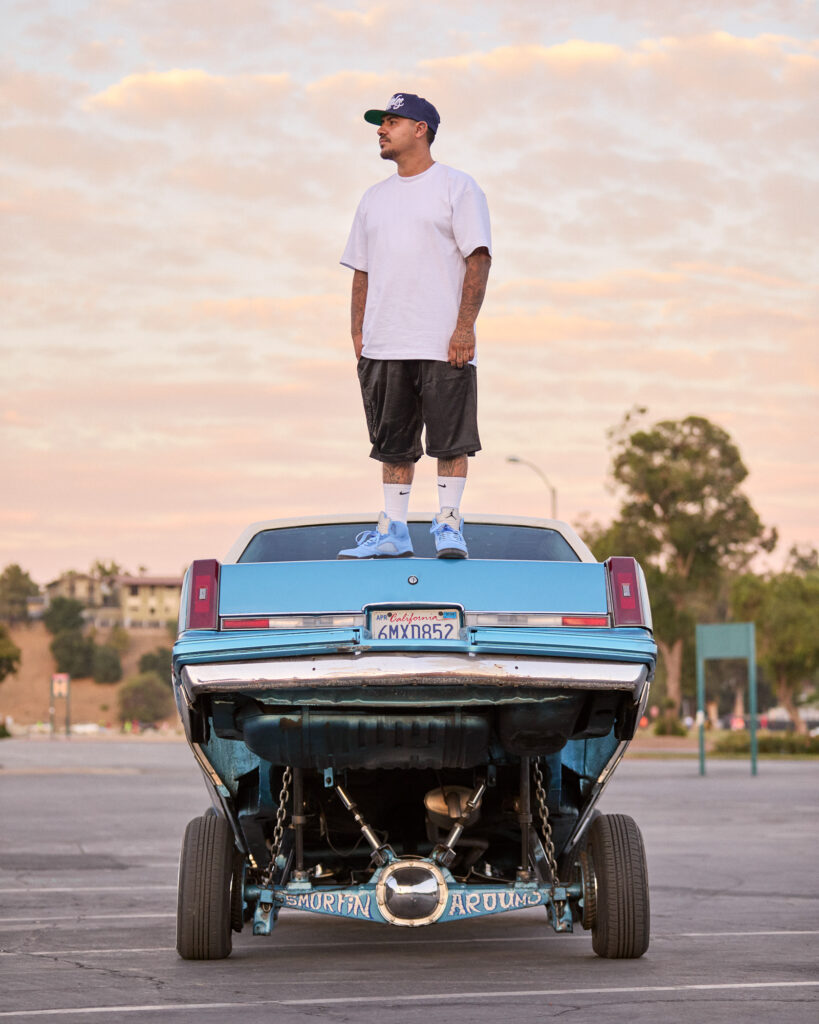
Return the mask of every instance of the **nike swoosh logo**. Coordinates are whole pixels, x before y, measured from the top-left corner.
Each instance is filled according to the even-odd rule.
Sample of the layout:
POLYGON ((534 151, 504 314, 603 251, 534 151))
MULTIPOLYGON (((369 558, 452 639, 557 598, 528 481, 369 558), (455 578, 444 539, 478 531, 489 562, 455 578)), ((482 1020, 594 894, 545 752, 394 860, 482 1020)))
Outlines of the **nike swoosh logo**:
POLYGON ((439 482, 438 486, 442 489, 444 489, 448 486, 445 484, 440 484, 439 482))
POLYGON ((410 493, 410 491, 399 491, 399 495, 405 495, 410 493))

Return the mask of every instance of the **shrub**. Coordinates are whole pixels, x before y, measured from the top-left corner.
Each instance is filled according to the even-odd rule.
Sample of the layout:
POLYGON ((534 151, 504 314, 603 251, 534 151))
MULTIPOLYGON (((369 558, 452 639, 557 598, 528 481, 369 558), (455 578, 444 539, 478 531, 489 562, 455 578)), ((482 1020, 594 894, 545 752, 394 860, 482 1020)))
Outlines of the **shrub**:
POLYGON ((108 645, 94 646, 92 664, 92 674, 96 683, 115 683, 120 681, 122 677, 122 668, 119 653, 115 647, 108 645))
POLYGON ((6 626, 0 623, 0 681, 2 681, 5 677, 18 671, 21 659, 21 653, 20 649, 12 640, 6 626))
POLYGON ((173 699, 168 687, 155 672, 145 672, 129 679, 123 684, 118 693, 119 718, 121 722, 136 721, 147 724, 153 724, 171 714, 174 706, 173 699))
POLYGON ((84 606, 81 601, 71 598, 59 596, 52 600, 49 606, 43 614, 43 621, 48 631, 55 635, 65 632, 77 632, 83 628, 83 618, 82 614, 84 606))
POLYGON ((50 649, 57 664, 57 672, 70 674, 73 678, 83 678, 92 675, 94 651, 95 646, 92 640, 83 636, 79 630, 68 630, 57 633, 51 644, 50 649))
POLYGON ((114 625, 110 631, 107 642, 107 645, 114 648, 120 655, 124 654, 129 649, 131 640, 129 632, 121 625, 114 625))
POLYGON ((152 672, 169 685, 171 685, 172 663, 172 653, 171 649, 163 647, 159 647, 153 651, 143 654, 139 662, 139 670, 141 673, 152 672))
POLYGON ((688 731, 684 725, 675 714, 666 713, 660 716, 655 723, 653 733, 658 736, 688 736, 688 731))
MULTIPOLYGON (((757 736, 757 746, 759 754, 788 755, 819 755, 819 738, 785 731, 780 732, 758 731, 757 736)), ((750 733, 744 729, 724 734, 715 740, 714 749, 715 753, 750 755, 750 733)))
POLYGON ((5 722, 0 722, 0 739, 10 738, 11 734, 6 725, 5 722))

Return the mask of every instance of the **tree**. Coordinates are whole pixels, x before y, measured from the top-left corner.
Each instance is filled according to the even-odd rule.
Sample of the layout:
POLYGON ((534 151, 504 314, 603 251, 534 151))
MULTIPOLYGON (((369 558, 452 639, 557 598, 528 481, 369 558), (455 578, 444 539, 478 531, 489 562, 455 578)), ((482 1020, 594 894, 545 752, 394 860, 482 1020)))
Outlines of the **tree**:
POLYGON ((120 624, 116 624, 111 629, 107 641, 107 645, 114 648, 120 655, 126 653, 130 646, 131 640, 128 630, 120 624))
POLYGON ((73 598, 58 596, 53 599, 43 615, 43 621, 47 629, 54 635, 65 632, 72 632, 81 630, 84 624, 83 613, 84 606, 82 602, 73 598))
POLYGON ((146 672, 131 678, 118 690, 119 717, 121 722, 134 721, 152 724, 171 715, 174 705, 173 698, 166 684, 153 672, 146 672))
POLYGON ((154 651, 143 654, 139 662, 139 670, 141 673, 148 672, 153 672, 169 685, 171 685, 172 665, 172 653, 169 648, 159 647, 154 651))
POLYGON ((122 667, 118 651, 110 645, 102 645, 93 647, 92 664, 92 674, 96 683, 115 683, 120 681, 122 677, 122 667))
POLYGON ((0 623, 0 682, 2 682, 7 676, 16 672, 19 668, 21 656, 21 651, 11 639, 8 630, 4 624, 0 623))
POLYGON ((105 607, 115 606, 117 602, 116 587, 117 578, 122 572, 122 566, 114 560, 107 561, 100 559, 96 559, 90 569, 90 575, 100 583, 100 596, 101 604, 105 607))
POLYGON ((787 711, 797 733, 807 733, 807 725, 799 716, 796 701, 799 689, 819 666, 819 632, 817 628, 816 611, 819 606, 819 571, 810 567, 807 572, 796 569, 764 577, 748 574, 738 577, 731 592, 733 609, 737 619, 754 622, 757 641, 757 654, 760 664, 775 682, 778 701, 787 711))
POLYGON ((819 570, 819 552, 813 545, 801 545, 793 544, 789 550, 784 570, 803 575, 813 571, 819 570))
POLYGON ((641 562, 647 578, 654 616, 657 644, 665 667, 667 695, 679 715, 682 697, 682 675, 686 645, 693 638, 695 622, 715 617, 714 605, 722 599, 727 611, 726 578, 743 570, 758 551, 771 551, 776 542, 775 530, 767 534, 754 508, 740 487, 748 472, 728 432, 703 417, 691 416, 679 421, 664 420, 647 429, 634 429, 634 414, 628 414, 621 425, 609 434, 613 447, 612 476, 624 495, 617 520, 596 538, 597 554, 632 554, 641 562))
POLYGON ((79 630, 66 630, 56 634, 50 646, 51 651, 55 659, 58 672, 67 673, 76 678, 83 678, 91 676, 93 667, 94 644, 92 640, 83 636, 79 630))
POLYGON ((122 573, 122 567, 115 560, 105 561, 97 558, 92 565, 90 571, 91 575, 105 583, 113 584, 118 576, 122 573))
POLYGON ((38 595, 40 591, 38 586, 18 564, 9 564, 0 575, 0 620, 10 623, 23 622, 28 621, 28 599, 38 595))

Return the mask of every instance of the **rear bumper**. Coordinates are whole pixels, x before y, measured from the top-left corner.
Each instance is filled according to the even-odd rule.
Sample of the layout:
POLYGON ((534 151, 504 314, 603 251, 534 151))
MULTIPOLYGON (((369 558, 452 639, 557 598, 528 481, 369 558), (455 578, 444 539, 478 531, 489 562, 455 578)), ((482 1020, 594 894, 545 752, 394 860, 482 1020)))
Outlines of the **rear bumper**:
POLYGON ((200 694, 286 695, 287 691, 309 687, 317 698, 324 691, 350 689, 371 691, 373 697, 395 688, 432 690, 444 699, 448 690, 454 696, 465 687, 500 690, 512 696, 521 689, 601 690, 629 692, 635 702, 639 701, 650 677, 650 665, 641 663, 499 655, 495 654, 479 656, 459 653, 409 653, 386 652, 355 655, 322 655, 312 657, 195 664, 188 664, 181 670, 180 683, 188 704, 193 704, 200 694))

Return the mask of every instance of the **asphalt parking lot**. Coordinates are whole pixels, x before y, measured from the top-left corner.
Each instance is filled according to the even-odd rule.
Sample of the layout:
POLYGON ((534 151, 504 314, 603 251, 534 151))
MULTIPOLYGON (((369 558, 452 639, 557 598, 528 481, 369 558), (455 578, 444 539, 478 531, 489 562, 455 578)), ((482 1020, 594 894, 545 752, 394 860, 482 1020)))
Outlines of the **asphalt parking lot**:
POLYGON ((236 935, 231 959, 210 963, 182 962, 174 950, 177 859, 185 822, 207 806, 204 787, 187 745, 175 741, 74 741, 12 740, 0 743, 0 1019, 85 1021, 277 1021, 426 1021, 435 1013, 452 1022, 535 1022, 558 1017, 572 1021, 815 1022, 819 1017, 819 765, 806 761, 763 761, 755 779, 744 761, 709 761, 707 778, 699 778, 694 759, 625 761, 606 792, 604 809, 632 814, 645 835, 652 895, 652 942, 641 961, 604 961, 593 956, 589 933, 558 937, 548 929, 542 911, 527 911, 413 931, 284 912, 271 938, 236 935))

